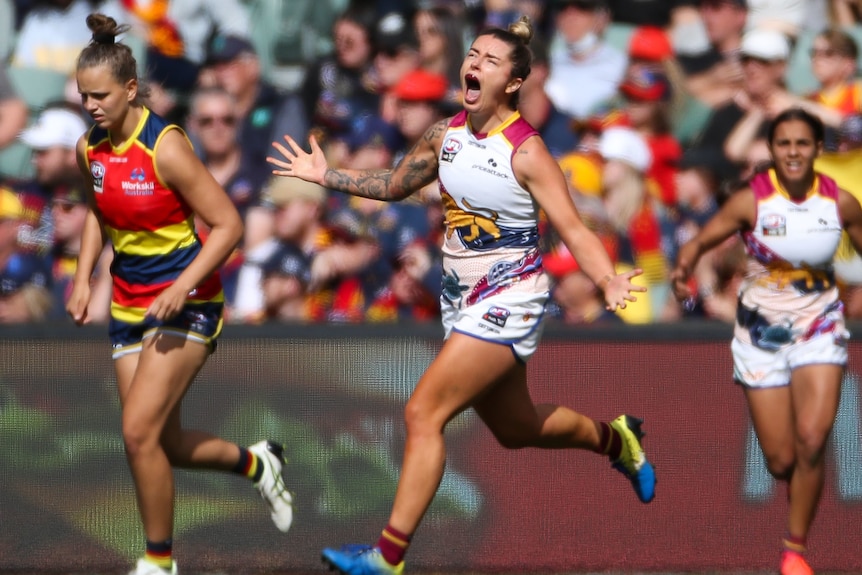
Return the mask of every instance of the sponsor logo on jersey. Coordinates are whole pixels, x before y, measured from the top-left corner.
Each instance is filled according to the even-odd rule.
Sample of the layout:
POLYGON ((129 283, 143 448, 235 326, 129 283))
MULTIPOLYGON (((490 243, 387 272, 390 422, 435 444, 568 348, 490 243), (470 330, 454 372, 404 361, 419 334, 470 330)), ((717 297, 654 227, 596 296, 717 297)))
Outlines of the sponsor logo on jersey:
POLYGON ((443 161, 451 163, 454 159, 455 156, 463 147, 460 141, 453 137, 450 137, 445 140, 441 150, 441 161, 443 161))
POLYGON ((151 181, 147 181, 145 170, 141 167, 137 167, 132 169, 128 180, 121 182, 121 186, 125 195, 130 196, 148 196, 154 194, 155 183, 151 181))
POLYGON ((786 220, 784 216, 777 214, 767 214, 761 220, 762 235, 767 236, 786 236, 786 220))
POLYGON ((482 317, 485 320, 499 327, 504 327, 510 315, 510 311, 504 308, 496 306, 491 306, 488 310, 482 317))
POLYGON ((93 188, 95 193, 103 193, 104 189, 104 178, 106 170, 104 165, 101 162, 95 161, 91 163, 90 168, 91 175, 93 179, 93 188))

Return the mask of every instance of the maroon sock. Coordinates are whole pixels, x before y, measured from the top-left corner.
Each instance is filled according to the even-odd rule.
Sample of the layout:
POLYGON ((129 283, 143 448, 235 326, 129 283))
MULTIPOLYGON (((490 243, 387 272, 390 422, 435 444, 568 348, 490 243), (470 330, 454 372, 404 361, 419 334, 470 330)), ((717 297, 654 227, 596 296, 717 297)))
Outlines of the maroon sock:
POLYGON ((608 455, 613 462, 620 457, 622 446, 622 440, 620 434, 606 422, 599 422, 598 424, 600 435, 600 453, 608 455))
POLYGON ((377 544, 383 557, 389 564, 394 566, 400 564, 403 560, 410 543, 411 536, 394 529, 391 525, 388 525, 382 532, 377 544))
POLYGON ((783 550, 791 552, 801 554, 806 551, 806 538, 803 536, 797 536, 788 533, 786 537, 783 540, 783 550))

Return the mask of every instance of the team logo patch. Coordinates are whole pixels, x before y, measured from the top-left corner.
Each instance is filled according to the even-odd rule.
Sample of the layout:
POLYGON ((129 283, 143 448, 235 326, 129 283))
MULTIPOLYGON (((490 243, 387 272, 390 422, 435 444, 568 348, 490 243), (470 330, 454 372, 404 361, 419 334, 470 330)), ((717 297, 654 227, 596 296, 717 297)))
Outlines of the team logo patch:
POLYGON ((442 147, 441 154, 441 161, 452 162, 455 156, 462 148, 461 142, 454 138, 450 137, 447 138, 442 147))
POLYGON ((510 311, 504 308, 496 306, 491 306, 488 310, 482 317, 485 320, 499 327, 504 327, 510 315, 510 311))
POLYGON ((762 235, 767 236, 786 236, 786 220, 784 216, 777 214, 770 214, 763 217, 761 220, 762 235))
POLYGON ((91 175, 93 179, 93 187, 95 193, 103 193, 104 187, 105 166, 101 162, 95 161, 91 163, 90 168, 91 175))

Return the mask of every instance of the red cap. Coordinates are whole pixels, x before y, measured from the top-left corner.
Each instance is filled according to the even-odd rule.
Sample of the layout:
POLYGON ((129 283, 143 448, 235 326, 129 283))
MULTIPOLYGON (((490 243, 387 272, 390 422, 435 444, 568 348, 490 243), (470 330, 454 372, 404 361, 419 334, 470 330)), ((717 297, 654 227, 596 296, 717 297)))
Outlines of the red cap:
POLYGON ((409 101, 440 101, 445 97, 448 86, 448 81, 445 76, 421 69, 417 69, 406 74, 395 86, 392 93, 399 99, 409 101))
POLYGON ((629 73, 620 86, 620 92, 630 99, 644 101, 660 101, 670 99, 671 93, 671 86, 667 78, 662 72, 647 68, 633 68, 629 73))
POLYGON ((642 26, 635 29, 630 39, 629 46, 629 57, 633 59, 638 59, 650 61, 661 61, 674 56, 674 50, 667 34, 660 28, 652 26, 642 26))

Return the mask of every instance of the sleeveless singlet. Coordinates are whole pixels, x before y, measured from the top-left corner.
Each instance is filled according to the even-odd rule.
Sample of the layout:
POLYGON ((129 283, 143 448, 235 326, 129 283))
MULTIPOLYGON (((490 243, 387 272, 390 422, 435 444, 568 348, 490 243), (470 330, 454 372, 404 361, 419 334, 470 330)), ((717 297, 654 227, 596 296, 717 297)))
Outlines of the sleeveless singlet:
POLYGON ((741 285, 735 337, 764 349, 777 349, 785 344, 803 341, 824 333, 844 332, 843 308, 834 278, 832 259, 839 245, 843 228, 838 208, 838 188, 833 180, 819 173, 804 200, 792 200, 778 182, 774 170, 753 177, 751 184, 755 196, 756 214, 754 229, 741 234, 749 257, 744 279, 741 285))
MULTIPOLYGON (((158 173, 155 163, 156 150, 163 135, 170 130, 182 130, 145 108, 132 136, 120 146, 113 146, 107 130, 95 126, 89 131, 86 158, 94 183, 95 204, 113 246, 114 258, 111 268, 113 283, 111 314, 115 320, 130 323, 143 322, 146 309, 159 293, 173 282, 198 254, 202 246, 195 230, 193 213, 182 197, 167 187, 158 173)), ((188 301, 193 303, 224 302, 220 279, 216 272, 190 292, 188 301)))
POLYGON ((486 134, 475 133, 468 124, 466 111, 452 118, 444 137, 439 157, 439 181, 445 215, 446 227, 443 244, 443 297, 458 306, 471 305, 507 290, 535 293, 549 290, 549 281, 543 271, 541 255, 538 246, 538 206, 531 194, 518 183, 512 167, 512 157, 522 143, 537 132, 515 111, 501 126, 486 134))

